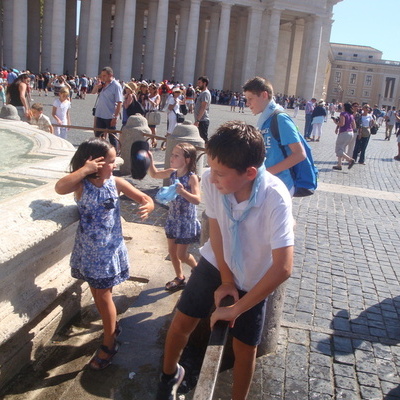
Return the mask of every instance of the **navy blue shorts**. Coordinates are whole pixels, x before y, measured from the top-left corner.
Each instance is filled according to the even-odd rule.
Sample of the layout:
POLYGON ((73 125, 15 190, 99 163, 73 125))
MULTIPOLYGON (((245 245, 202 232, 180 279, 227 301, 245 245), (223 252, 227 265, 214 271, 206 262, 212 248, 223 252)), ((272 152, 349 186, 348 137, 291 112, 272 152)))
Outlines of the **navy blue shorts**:
MULTIPOLYGON (((221 284, 221 280, 219 270, 202 257, 199 262, 196 268, 194 268, 180 299, 177 306, 178 310, 184 314, 194 318, 208 318, 214 309, 214 292, 221 284)), ((252 308, 241 315, 236 319, 234 327, 229 330, 233 337, 250 346, 256 346, 260 343, 265 320, 266 300, 263 300, 252 308)), ((242 297, 247 293, 239 290, 239 297, 242 297)))

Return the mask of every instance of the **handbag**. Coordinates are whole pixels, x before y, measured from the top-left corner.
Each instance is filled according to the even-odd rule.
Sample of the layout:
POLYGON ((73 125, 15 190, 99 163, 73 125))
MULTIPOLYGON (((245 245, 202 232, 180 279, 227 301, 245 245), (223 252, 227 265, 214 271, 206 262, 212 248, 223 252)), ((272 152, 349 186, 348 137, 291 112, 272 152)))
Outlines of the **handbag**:
POLYGON ((373 125, 370 129, 370 131, 371 135, 375 135, 378 131, 379 127, 375 125, 373 125))
POLYGON ((183 123, 185 120, 184 116, 182 114, 178 113, 177 114, 174 110, 172 111, 176 114, 177 122, 178 123, 183 123))
POLYGON ((184 116, 182 114, 178 113, 176 113, 177 121, 177 123, 183 123, 185 120, 184 116))
POLYGON ((151 110, 146 114, 146 118, 148 122, 148 125, 160 125, 161 121, 161 114, 159 111, 155 110, 151 110))

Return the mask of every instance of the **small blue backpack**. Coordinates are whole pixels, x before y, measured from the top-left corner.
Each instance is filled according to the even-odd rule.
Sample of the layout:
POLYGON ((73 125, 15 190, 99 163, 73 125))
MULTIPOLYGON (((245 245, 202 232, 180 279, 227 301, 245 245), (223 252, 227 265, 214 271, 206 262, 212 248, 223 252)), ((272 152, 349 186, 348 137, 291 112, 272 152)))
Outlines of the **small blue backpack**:
MULTIPOLYGON (((306 157, 304 160, 290 168, 291 173, 295 188, 294 197, 303 197, 313 195, 317 187, 318 170, 315 166, 310 146, 301 134, 299 134, 301 141, 306 153, 306 157)), ((283 111, 276 110, 271 121, 270 130, 272 135, 278 143, 284 157, 287 158, 287 153, 285 148, 281 143, 277 118, 278 114, 283 113, 283 111)))

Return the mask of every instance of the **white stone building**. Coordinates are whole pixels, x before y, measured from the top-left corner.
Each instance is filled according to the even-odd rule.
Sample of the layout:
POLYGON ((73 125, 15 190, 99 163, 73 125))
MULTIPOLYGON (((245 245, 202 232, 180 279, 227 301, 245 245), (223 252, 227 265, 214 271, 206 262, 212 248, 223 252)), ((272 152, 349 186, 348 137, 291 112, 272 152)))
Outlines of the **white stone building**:
POLYGON ((348 102, 346 101, 354 102, 367 103, 372 106, 376 104, 380 107, 383 106, 393 106, 400 107, 400 62, 396 61, 382 60, 382 51, 366 46, 331 43, 329 55, 329 67, 330 75, 327 93, 327 101, 348 102))
POLYGON ((41 0, 0 0, 3 16, 0 27, 3 40, 0 57, 0 63, 17 68, 58 73, 67 72, 95 76, 103 66, 110 65, 119 79, 126 80, 136 76, 154 80, 171 79, 186 83, 192 82, 200 75, 209 75, 211 88, 239 90, 247 79, 257 75, 270 78, 277 92, 309 98, 313 96, 320 98, 325 92, 325 84, 333 8, 340 0, 103 0, 81 0, 79 36, 75 41, 77 10, 77 0, 43 0, 43 16, 40 11, 41 0))

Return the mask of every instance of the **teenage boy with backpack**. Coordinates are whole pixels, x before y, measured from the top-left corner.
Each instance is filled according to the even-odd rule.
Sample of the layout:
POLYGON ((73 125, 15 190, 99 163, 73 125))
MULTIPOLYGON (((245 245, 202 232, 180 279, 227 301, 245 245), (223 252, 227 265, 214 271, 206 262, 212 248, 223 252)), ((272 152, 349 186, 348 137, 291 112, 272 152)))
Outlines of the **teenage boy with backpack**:
POLYGON ((295 184, 293 174, 289 169, 306 159, 306 152, 299 133, 291 118, 286 113, 278 113, 277 120, 279 130, 280 142, 276 140, 271 130, 271 123, 275 113, 283 109, 274 101, 272 84, 266 79, 261 77, 256 77, 246 82, 243 89, 249 107, 254 115, 260 115, 257 125, 263 135, 266 148, 266 155, 265 166, 268 171, 274 175, 278 176, 286 185, 292 196, 295 194, 295 184))

